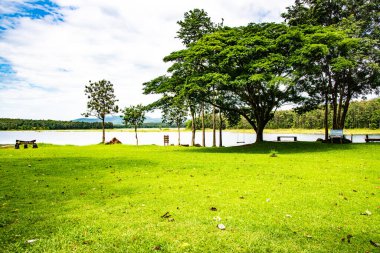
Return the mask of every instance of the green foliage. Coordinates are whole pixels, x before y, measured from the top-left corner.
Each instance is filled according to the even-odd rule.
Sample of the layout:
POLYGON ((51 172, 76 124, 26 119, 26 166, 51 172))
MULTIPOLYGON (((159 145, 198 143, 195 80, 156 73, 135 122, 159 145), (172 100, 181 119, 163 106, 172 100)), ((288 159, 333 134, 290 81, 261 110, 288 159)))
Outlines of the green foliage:
POLYGON ((126 126, 129 127, 134 127, 135 131, 136 145, 138 145, 138 141, 137 128, 143 125, 143 123, 145 119, 145 113, 147 109, 146 107, 141 104, 139 104, 135 106, 126 107, 123 112, 123 116, 122 116, 126 126))
POLYGON ((102 143, 105 143, 105 118, 107 114, 116 113, 120 110, 116 104, 117 100, 114 94, 113 84, 109 81, 103 79, 97 82, 93 82, 89 81, 89 85, 85 86, 85 93, 88 99, 87 106, 87 112, 83 114, 86 117, 90 116, 94 116, 102 120, 103 131, 102 132, 102 143))
POLYGON ((126 107, 123 112, 123 116, 122 116, 126 126, 128 127, 132 127, 136 128, 142 126, 143 123, 145 119, 145 114, 146 108, 141 104, 139 104, 135 106, 126 107))
MULTIPOLYGON (((22 119, 18 119, 0 118, 0 130, 54 130, 77 129, 102 129, 102 124, 99 122, 79 122, 67 121, 45 120, 38 120, 22 119)), ((112 129, 114 124, 110 122, 105 124, 105 129, 112 129)))
POLYGON ((357 34, 362 37, 369 36, 379 39, 380 37, 380 28, 378 24, 380 23, 380 18, 379 14, 380 10, 380 6, 378 0, 333 0, 335 1, 327 0, 296 0, 292 6, 287 7, 287 12, 283 13, 282 16, 290 25, 295 26, 304 24, 330 26, 330 25, 345 26, 348 20, 351 22, 351 26, 355 25, 359 28, 357 34))
MULTIPOLYGON (((165 63, 169 61, 174 62, 168 70, 171 76, 161 76, 149 82, 144 83, 144 94, 160 94, 164 96, 150 106, 156 107, 160 106, 163 111, 165 120, 173 122, 176 121, 177 126, 183 123, 184 119, 185 111, 189 111, 194 123, 196 115, 198 111, 204 109, 204 98, 207 94, 208 89, 205 87, 196 79, 198 74, 202 71, 202 66, 197 62, 193 62, 185 61, 187 50, 182 50, 172 53, 164 58, 165 63), (174 119, 171 111, 175 106, 177 111, 181 112, 181 116, 174 119), (174 100, 181 108, 173 104, 174 100), (171 101, 168 105, 164 103, 171 101)), ((194 9, 184 14, 184 20, 176 22, 181 26, 178 32, 178 36, 186 47, 190 47, 192 45, 206 34, 213 32, 216 28, 223 25, 215 25, 204 10, 194 9)), ((192 124, 192 145, 195 145, 195 137, 196 125, 192 124)))
POLYGON ((376 248, 369 241, 380 242, 379 228, 380 218, 378 185, 379 181, 380 144, 329 145, 297 142, 293 143, 264 143, 247 147, 209 148, 141 146, 137 147, 125 145, 60 146, 40 145, 38 149, 17 150, 0 148, 0 252, 9 252, 178 252, 376 252, 376 248), (273 149, 279 152, 278 158, 269 157, 269 152, 273 149), (218 223, 225 224, 226 230, 220 230, 216 227, 218 223), (352 236, 350 243, 346 242, 348 234, 352 236), (167 211, 172 219, 165 218, 167 211), (38 239, 32 243, 26 242, 32 239, 38 239), (372 215, 363 215, 368 210, 372 215))
POLYGON ((205 34, 213 32, 216 28, 216 26, 211 20, 207 13, 202 9, 194 9, 189 11, 184 14, 184 19, 176 23, 181 27, 177 33, 177 38, 181 39, 184 45, 188 46, 193 43, 199 40, 205 34))
POLYGON ((166 102, 164 106, 161 107, 162 111, 162 115, 163 123, 166 123, 170 125, 173 125, 179 128, 179 127, 183 125, 187 118, 188 112, 187 114, 187 109, 184 104, 179 101, 174 100, 176 99, 170 99, 172 100, 166 102))
POLYGON ((293 6, 287 7, 287 12, 282 15, 291 26, 306 27, 306 30, 315 31, 311 33, 305 33, 305 45, 299 54, 305 57, 298 57, 296 67, 298 74, 298 84, 308 95, 301 110, 308 110, 323 102, 327 105, 331 103, 333 113, 332 120, 333 128, 340 129, 344 128, 349 107, 352 99, 358 98, 374 92, 379 92, 380 87, 379 44, 380 33, 379 24, 380 18, 379 14, 380 6, 377 0, 363 0, 353 1, 339 0, 335 1, 325 0, 296 0, 293 6))
MULTIPOLYGON (((212 129, 213 125, 213 117, 212 113, 207 112, 205 115, 204 121, 205 127, 206 128, 212 129)), ((222 129, 225 129, 230 127, 231 125, 228 124, 228 119, 226 119, 225 115, 222 114, 222 129), (227 121, 227 125, 226 123, 227 121)), ((201 119, 202 118, 198 117, 196 119, 196 125, 198 130, 200 129, 200 125, 201 119)), ((218 111, 215 120, 217 126, 220 126, 220 122, 219 113, 218 111)), ((186 128, 190 129, 192 124, 191 120, 187 120, 189 121, 186 121, 186 128)), ((238 123, 237 121, 236 124, 238 123)))
POLYGON ((203 98, 208 102, 216 104, 221 110, 241 115, 248 121, 255 130, 258 136, 257 141, 262 141, 262 133, 267 123, 273 116, 273 111, 284 103, 297 100, 296 91, 292 86, 290 56, 297 47, 297 40, 289 40, 289 36, 294 34, 286 25, 266 23, 268 24, 251 24, 245 27, 221 29, 211 34, 203 36, 198 42, 191 45, 187 51, 181 54, 184 66, 197 63, 202 70, 190 77, 190 83, 196 83, 205 90, 212 88, 210 93, 215 95, 203 98), (283 40, 288 40, 289 44, 284 44, 283 40), (217 94, 218 99, 214 99, 217 94))
MULTIPOLYGON (((242 27, 230 28, 212 24, 204 10, 196 10, 185 13, 185 20, 177 23, 181 26, 178 36, 188 48, 171 53, 163 61, 173 63, 168 70, 169 74, 155 79, 145 84, 145 94, 162 94, 165 99, 180 98, 189 109, 192 119, 192 126, 194 135, 197 121, 196 116, 199 107, 204 108, 203 104, 211 104, 221 109, 228 119, 238 119, 241 115, 253 128, 257 134, 257 142, 263 141, 263 130, 274 116, 274 112, 285 103, 294 103, 299 105, 298 112, 305 112, 319 107, 323 102, 332 109, 332 128, 344 128, 351 99, 356 99, 379 90, 380 84, 379 50, 378 43, 373 36, 359 36, 357 30, 370 31, 359 23, 366 18, 357 14, 353 22, 347 10, 355 10, 353 2, 338 1, 334 2, 319 0, 313 1, 297 0, 294 6, 288 8, 288 13, 284 15, 292 26, 271 23, 251 24, 242 27)), ((371 2, 365 2, 366 10, 377 10, 371 2)), ((319 124, 310 124, 306 127, 319 127, 319 124)))
POLYGON ((338 129, 344 129, 346 118, 351 101, 371 93, 378 91, 380 86, 380 75, 378 59, 379 50, 375 45, 375 41, 368 39, 354 37, 345 31, 330 27, 305 27, 300 30, 303 34, 303 45, 301 49, 297 51, 291 62, 295 69, 295 79, 297 84, 298 90, 307 94, 302 101, 300 111, 306 111, 316 107, 322 103, 330 104, 333 112, 332 119, 333 128, 338 129))
POLYGON ((88 99, 87 106, 88 111, 82 115, 86 116, 86 117, 90 116, 94 116, 98 118, 103 120, 107 114, 116 113, 119 111, 118 107, 116 104, 117 100, 114 94, 113 84, 109 81, 103 79, 97 82, 93 82, 89 81, 89 85, 85 86, 85 93, 88 99))
MULTIPOLYGON (((322 129, 324 126, 324 110, 319 108, 300 114, 299 114, 292 110, 285 110, 276 112, 273 119, 268 124, 268 128, 273 129, 286 129, 290 128, 307 129, 322 129)), ((374 99, 368 101, 352 102, 348 111, 346 121, 346 128, 352 129, 359 128, 365 128, 380 129, 380 99, 374 99)), ((333 114, 331 109, 329 115, 329 119, 330 125, 327 127, 332 128, 332 122, 333 114)))

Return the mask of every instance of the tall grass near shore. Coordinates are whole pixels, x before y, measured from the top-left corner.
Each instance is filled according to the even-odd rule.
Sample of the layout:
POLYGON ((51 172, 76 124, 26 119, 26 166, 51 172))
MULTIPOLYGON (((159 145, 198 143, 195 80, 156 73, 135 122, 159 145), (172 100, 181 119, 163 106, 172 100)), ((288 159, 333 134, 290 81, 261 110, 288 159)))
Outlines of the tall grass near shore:
POLYGON ((39 149, 0 149, 0 252, 375 252, 379 250, 372 243, 380 243, 380 144, 329 145, 318 143, 264 143, 245 147, 223 148, 198 148, 118 145, 114 146, 95 145, 82 147, 41 145, 39 149))

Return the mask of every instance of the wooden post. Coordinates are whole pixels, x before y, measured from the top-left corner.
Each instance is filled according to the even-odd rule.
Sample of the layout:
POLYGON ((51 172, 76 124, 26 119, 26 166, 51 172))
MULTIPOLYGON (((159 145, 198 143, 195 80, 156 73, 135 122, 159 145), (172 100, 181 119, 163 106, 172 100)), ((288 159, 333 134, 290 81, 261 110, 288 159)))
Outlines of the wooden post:
POLYGON ((165 146, 169 145, 169 135, 164 135, 164 146, 165 146))

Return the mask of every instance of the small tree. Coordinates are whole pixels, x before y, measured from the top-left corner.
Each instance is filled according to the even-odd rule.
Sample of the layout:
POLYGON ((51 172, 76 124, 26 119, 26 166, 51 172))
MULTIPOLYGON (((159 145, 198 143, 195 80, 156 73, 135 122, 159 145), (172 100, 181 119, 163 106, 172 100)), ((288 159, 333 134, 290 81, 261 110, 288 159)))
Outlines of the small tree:
POLYGON ((136 145, 138 146, 137 128, 142 125, 145 119, 145 115, 146 109, 142 104, 139 104, 139 105, 127 107, 124 110, 124 115, 122 116, 127 127, 134 127, 135 131, 136 145))
POLYGON ((87 112, 82 114, 84 117, 94 116, 100 119, 102 123, 102 143, 105 143, 105 116, 108 114, 117 113, 119 109, 116 104, 117 100, 114 94, 113 84, 109 81, 103 80, 97 82, 93 82, 89 81, 89 85, 85 87, 85 93, 88 97, 87 108, 87 112))
POLYGON ((186 121, 188 113, 187 110, 186 106, 180 101, 172 100, 172 102, 170 102, 161 107, 163 115, 162 114, 163 120, 163 122, 172 125, 176 125, 178 133, 178 144, 179 146, 181 141, 180 138, 180 128, 182 124, 186 121))

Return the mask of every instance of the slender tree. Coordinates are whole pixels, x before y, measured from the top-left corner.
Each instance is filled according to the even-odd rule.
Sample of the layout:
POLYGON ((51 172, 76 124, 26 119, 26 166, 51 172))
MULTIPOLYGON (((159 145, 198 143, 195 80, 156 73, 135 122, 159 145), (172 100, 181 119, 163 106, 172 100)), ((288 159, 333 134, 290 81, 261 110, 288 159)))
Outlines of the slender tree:
POLYGON ((84 117, 94 116, 100 119, 102 123, 102 143, 105 143, 105 118, 107 114, 117 113, 120 110, 116 104, 117 100, 114 94, 114 90, 113 85, 110 81, 103 80, 97 82, 93 82, 89 81, 89 85, 85 85, 85 93, 88 99, 87 106, 87 112, 83 113, 84 117))
POLYGON ((161 76, 143 84, 144 88, 144 94, 159 94, 163 96, 151 105, 152 108, 157 108, 162 109, 163 107, 170 106, 171 102, 175 101, 182 104, 189 112, 192 119, 192 134, 191 145, 194 146, 195 144, 195 134, 196 130, 195 121, 198 106, 197 99, 198 89, 187 82, 188 78, 185 74, 190 72, 181 64, 175 64, 169 68, 170 76, 161 76))
POLYGON ((143 123, 145 119, 145 114, 146 108, 142 105, 141 104, 134 106, 126 107, 123 112, 124 115, 122 116, 127 127, 134 127, 135 133, 136 144, 138 147, 138 141, 137 128, 141 126, 142 126, 143 123))
POLYGON ((186 121, 188 113, 187 114, 187 109, 184 104, 180 101, 176 100, 179 98, 175 98, 175 99, 168 100, 160 107, 162 111, 163 122, 171 125, 175 125, 177 127, 178 137, 178 145, 181 145, 181 134, 180 130, 182 125, 186 121))
MULTIPOLYGON (((205 34, 209 34, 216 30, 218 26, 219 28, 223 24, 216 24, 212 22, 206 11, 202 9, 194 9, 189 11, 184 14, 184 19, 176 23, 180 26, 180 28, 177 33, 177 38, 181 39, 183 44, 187 47, 191 46, 193 44, 203 37, 205 34)), ((201 98, 207 94, 198 93, 196 97, 197 101, 200 106, 200 110, 202 130, 202 146, 205 146, 205 127, 204 123, 205 107, 206 107, 205 103, 201 98)), ((201 67, 194 63, 191 69, 191 73, 195 70, 197 72, 201 71, 201 67)), ((196 127, 194 119, 192 122, 194 123, 192 131, 193 134, 192 139, 193 145, 195 141, 195 131, 196 127)), ((194 105, 190 108, 192 112, 191 114, 195 119, 195 112, 198 108, 194 105)))

